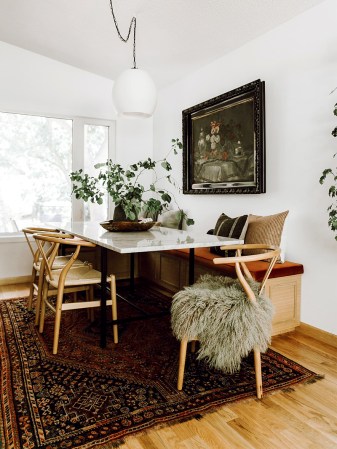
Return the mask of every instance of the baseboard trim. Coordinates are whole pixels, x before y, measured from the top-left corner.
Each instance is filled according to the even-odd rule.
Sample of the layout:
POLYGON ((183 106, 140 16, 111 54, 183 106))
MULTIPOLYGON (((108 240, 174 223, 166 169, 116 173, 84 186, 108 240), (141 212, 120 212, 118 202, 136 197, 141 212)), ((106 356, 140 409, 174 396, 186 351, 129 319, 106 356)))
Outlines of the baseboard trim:
POLYGON ((297 329, 302 332, 302 333, 312 337, 322 342, 330 345, 337 348, 337 335, 330 333, 315 327, 302 322, 301 322, 299 327, 297 329))
POLYGON ((18 284, 27 283, 31 282, 31 276, 29 275, 27 276, 19 276, 15 277, 5 278, 0 279, 0 286, 18 284))

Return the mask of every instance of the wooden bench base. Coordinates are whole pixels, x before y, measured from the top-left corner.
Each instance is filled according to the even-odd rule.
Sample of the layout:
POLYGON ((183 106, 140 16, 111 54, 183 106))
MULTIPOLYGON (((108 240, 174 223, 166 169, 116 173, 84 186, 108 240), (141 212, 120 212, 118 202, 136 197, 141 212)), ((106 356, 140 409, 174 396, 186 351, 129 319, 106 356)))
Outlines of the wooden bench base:
MULTIPOLYGON (((301 278, 303 271, 303 265, 286 261, 284 264, 276 264, 270 278, 266 284, 266 294, 271 300, 275 308, 275 313, 273 321, 273 336, 294 330, 300 323, 301 283, 301 278)), ((174 250, 139 254, 139 275, 153 282, 157 285, 173 293, 178 291, 188 284, 188 250, 174 250)), ((217 256, 211 254, 207 248, 199 248, 195 250, 195 279, 204 274, 222 275, 235 277, 235 269, 233 264, 217 265, 213 264, 212 259, 217 256)), ((261 281, 263 277, 267 264, 263 262, 252 262, 247 265, 256 280, 261 281)))

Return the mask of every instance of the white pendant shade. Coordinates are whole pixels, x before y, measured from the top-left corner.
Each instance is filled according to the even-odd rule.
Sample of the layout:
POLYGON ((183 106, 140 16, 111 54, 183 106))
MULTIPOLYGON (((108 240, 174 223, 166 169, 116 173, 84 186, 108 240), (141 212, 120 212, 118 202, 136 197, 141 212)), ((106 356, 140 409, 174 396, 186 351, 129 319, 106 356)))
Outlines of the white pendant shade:
POLYGON ((116 110, 122 117, 147 118, 153 115, 157 101, 157 94, 155 85, 153 81, 146 71, 139 69, 128 69, 121 73, 121 74, 116 80, 113 87, 113 99, 116 110))

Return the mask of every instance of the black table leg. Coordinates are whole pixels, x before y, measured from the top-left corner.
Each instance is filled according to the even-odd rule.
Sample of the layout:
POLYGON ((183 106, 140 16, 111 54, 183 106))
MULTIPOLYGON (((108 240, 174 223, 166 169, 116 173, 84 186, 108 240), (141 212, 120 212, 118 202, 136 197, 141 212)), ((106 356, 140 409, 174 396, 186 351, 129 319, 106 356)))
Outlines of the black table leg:
POLYGON ((130 256, 130 289, 133 290, 134 290, 134 275, 135 261, 135 257, 134 253, 131 253, 130 256))
POLYGON ((106 325, 107 327, 106 318, 106 309, 107 287, 107 251, 108 251, 105 247, 101 247, 101 305, 100 309, 101 315, 101 333, 100 344, 101 348, 106 348, 106 325))
POLYGON ((194 248, 190 248, 189 255, 189 285, 192 285, 194 282, 194 276, 195 278, 194 270, 194 266, 195 252, 194 248))

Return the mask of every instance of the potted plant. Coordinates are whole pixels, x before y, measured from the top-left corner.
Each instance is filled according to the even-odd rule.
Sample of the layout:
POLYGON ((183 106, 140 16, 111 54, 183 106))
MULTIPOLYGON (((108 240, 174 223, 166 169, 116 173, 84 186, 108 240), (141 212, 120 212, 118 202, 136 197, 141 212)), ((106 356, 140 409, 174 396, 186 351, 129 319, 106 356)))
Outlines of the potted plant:
POLYGON ((155 161, 150 158, 136 162, 125 168, 119 164, 115 163, 110 159, 103 163, 96 164, 95 167, 98 171, 97 176, 90 176, 81 169, 70 174, 72 185, 72 190, 76 198, 95 203, 102 204, 104 195, 108 193, 115 205, 113 221, 137 221, 141 211, 144 216, 157 219, 158 215, 167 209, 172 201, 175 202, 181 214, 181 218, 189 225, 194 223, 193 219, 187 217, 186 213, 181 210, 177 204, 173 194, 166 189, 158 186, 165 177, 167 181, 176 187, 176 185, 169 172, 173 169, 168 160, 168 156, 173 152, 176 156, 182 148, 182 144, 179 139, 172 139, 172 143, 171 148, 167 156, 161 160, 155 161), (144 173, 149 171, 153 173, 153 179, 148 186, 143 184, 144 173), (160 170, 164 173, 160 174, 160 170))
MULTIPOLYGON (((335 232, 337 231, 337 167, 333 168, 328 168, 323 171, 319 181, 321 185, 322 184, 329 179, 331 183, 329 187, 328 194, 333 200, 332 204, 327 208, 329 217, 328 220, 328 224, 332 231, 335 232)), ((332 131, 332 135, 337 138, 337 125, 332 131)), ((337 102, 334 107, 334 111, 333 112, 336 117, 337 115, 337 102)), ((335 239, 337 242, 337 235, 335 235, 335 239)), ((336 157, 336 152, 332 157, 336 157)))

